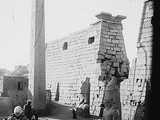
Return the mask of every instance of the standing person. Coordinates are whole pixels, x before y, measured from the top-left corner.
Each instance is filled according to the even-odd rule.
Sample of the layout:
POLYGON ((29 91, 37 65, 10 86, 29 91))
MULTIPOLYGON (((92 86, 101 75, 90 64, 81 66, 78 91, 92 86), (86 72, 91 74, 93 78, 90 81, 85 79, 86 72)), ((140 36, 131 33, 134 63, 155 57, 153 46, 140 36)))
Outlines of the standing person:
POLYGON ((27 100, 27 104, 24 105, 24 113, 29 120, 31 120, 31 119, 33 115, 31 103, 32 103, 31 100, 27 100))
POLYGON ((10 116, 9 116, 7 120, 28 120, 26 116, 24 114, 23 110, 20 106, 16 106, 14 109, 14 113, 10 116))
POLYGON ((72 110, 71 108, 72 112, 72 116, 73 114, 72 118, 75 119, 77 118, 76 113, 76 103, 74 103, 73 106, 72 110))
POLYGON ((99 117, 103 117, 103 112, 105 107, 103 103, 100 105, 100 112, 99 117))

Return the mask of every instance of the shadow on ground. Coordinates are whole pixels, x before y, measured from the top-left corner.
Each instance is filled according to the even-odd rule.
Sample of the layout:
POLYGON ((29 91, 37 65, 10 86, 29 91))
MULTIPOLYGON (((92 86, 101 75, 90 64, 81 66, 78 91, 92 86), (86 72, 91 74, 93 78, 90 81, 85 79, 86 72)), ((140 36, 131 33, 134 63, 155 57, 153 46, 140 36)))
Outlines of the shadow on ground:
POLYGON ((51 104, 47 105, 46 112, 47 114, 44 116, 42 116, 38 119, 41 120, 102 120, 100 119, 99 118, 95 116, 91 116, 90 118, 83 118, 73 119, 72 116, 72 110, 71 112, 72 107, 67 105, 56 102, 52 102, 51 104))
POLYGON ((57 102, 52 102, 51 104, 47 105, 46 112, 47 115, 46 116, 42 116, 41 115, 40 120, 75 120, 73 119, 72 118, 72 114, 71 107, 57 102))

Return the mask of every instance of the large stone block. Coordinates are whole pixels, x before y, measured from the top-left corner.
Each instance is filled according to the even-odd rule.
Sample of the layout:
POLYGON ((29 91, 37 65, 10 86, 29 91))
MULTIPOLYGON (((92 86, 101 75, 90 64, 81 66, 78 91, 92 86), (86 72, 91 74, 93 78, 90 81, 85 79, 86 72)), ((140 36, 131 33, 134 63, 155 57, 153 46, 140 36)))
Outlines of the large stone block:
POLYGON ((127 60, 123 60, 121 56, 122 56, 127 58, 126 55, 122 34, 121 21, 125 17, 121 16, 114 16, 104 13, 102 13, 97 16, 100 22, 91 25, 88 29, 72 34, 69 36, 47 44, 47 50, 46 48, 47 58, 47 64, 46 68, 47 74, 47 81, 46 79, 47 84, 51 84, 51 91, 53 91, 53 97, 56 92, 56 83, 59 82, 59 91, 60 95, 59 97, 59 101, 70 105, 77 103, 77 99, 81 98, 81 91, 80 89, 86 79, 90 79, 90 91, 87 91, 90 97, 89 101, 90 105, 90 113, 95 115, 99 115, 100 105, 103 101, 104 97, 105 84, 110 81, 111 75, 115 75, 116 68, 117 66, 119 71, 119 65, 122 60, 125 64, 129 64, 127 60), (62 49, 65 41, 68 43, 68 48, 65 50, 62 49), (93 41, 89 43, 89 39, 93 41), (121 47, 117 46, 121 43, 121 47), (118 58, 117 55, 121 57, 118 58), (122 52, 115 52, 120 51, 122 52))

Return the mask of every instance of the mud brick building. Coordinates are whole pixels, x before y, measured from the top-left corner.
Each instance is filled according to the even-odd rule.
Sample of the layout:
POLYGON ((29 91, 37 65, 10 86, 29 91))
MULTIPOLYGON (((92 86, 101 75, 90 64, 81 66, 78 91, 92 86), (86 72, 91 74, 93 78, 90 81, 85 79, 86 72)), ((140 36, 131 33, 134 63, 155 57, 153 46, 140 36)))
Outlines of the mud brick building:
POLYGON ((121 21, 127 17, 125 17, 120 15, 114 16, 108 13, 104 13, 102 12, 96 16, 98 19, 98 21, 90 25, 87 29, 71 34, 68 36, 58 40, 51 42, 47 43, 46 48, 46 88, 51 90, 52 95, 52 99, 68 105, 74 105, 79 103, 82 97, 84 97, 90 105, 90 114, 99 115, 100 108, 100 104, 105 102, 110 99, 114 100, 120 111, 120 96, 119 92, 120 82, 128 77, 129 62, 126 53, 122 31, 123 29, 121 21))
POLYGON ((2 76, 0 80, 1 86, 0 92, 2 93, 1 96, 2 97, 9 97, 11 101, 10 101, 11 103, 12 109, 12 111, 14 107, 18 105, 22 106, 23 108, 24 103, 25 105, 28 97, 27 94, 28 96, 28 78, 20 76, 2 76))
POLYGON ((146 82, 149 81, 150 81, 151 74, 152 46, 152 26, 151 21, 153 14, 153 5, 152 1, 145 1, 144 4, 143 12, 141 22, 140 30, 139 34, 139 38, 137 42, 137 56, 134 61, 129 73, 129 78, 121 83, 121 87, 122 113, 122 119, 125 120, 132 120, 132 119, 135 114, 138 103, 143 103, 145 98, 146 88, 146 82))

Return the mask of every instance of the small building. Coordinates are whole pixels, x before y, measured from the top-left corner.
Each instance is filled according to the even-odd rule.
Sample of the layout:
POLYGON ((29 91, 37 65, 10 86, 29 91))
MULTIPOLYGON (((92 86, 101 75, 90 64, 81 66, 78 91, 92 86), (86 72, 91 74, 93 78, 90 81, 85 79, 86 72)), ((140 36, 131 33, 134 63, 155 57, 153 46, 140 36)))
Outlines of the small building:
POLYGON ((18 105, 22 106, 26 103, 27 99, 28 87, 28 78, 20 76, 2 76, 0 80, 0 86, 1 84, 0 89, 1 97, 9 97, 11 101, 12 107, 13 108, 18 105))

